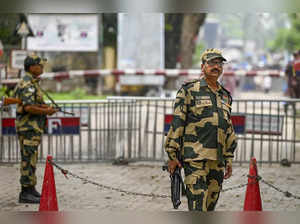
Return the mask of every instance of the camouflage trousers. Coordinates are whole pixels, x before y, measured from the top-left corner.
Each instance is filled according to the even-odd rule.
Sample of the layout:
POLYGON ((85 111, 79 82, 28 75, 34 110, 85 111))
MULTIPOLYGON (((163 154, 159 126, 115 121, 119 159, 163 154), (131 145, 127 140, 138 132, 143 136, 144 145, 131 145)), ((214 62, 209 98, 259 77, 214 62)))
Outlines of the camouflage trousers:
POLYGON ((187 191, 188 207, 191 212, 195 210, 200 211, 214 211, 215 207, 217 203, 222 186, 223 181, 224 177, 224 165, 219 165, 219 161, 207 160, 203 160, 199 161, 188 162, 184 163, 185 181, 187 191))
POLYGON ((37 182, 36 174, 36 167, 38 156, 38 147, 41 141, 41 134, 31 131, 26 132, 18 133, 18 138, 20 146, 21 154, 21 162, 20 171, 21 173, 20 182, 23 187, 35 186, 37 182))

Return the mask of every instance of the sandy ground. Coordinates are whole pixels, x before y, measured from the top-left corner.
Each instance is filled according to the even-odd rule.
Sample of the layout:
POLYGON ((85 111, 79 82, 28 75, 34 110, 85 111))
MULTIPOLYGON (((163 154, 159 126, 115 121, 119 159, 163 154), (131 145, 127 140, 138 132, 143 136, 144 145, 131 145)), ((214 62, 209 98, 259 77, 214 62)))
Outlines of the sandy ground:
MULTIPOLYGON (((87 183, 73 177, 65 178, 60 171, 55 168, 55 179, 59 211, 114 211, 118 212, 123 211, 174 211, 171 203, 170 198, 160 198, 129 195, 115 191, 102 188, 93 184, 87 183)), ((169 188, 170 185, 168 173, 161 171, 161 167, 162 163, 144 163, 139 162, 127 165, 117 166, 110 163, 76 164, 62 165, 62 167, 79 176, 103 185, 119 188, 128 191, 142 193, 150 193, 162 195, 170 195, 169 188)), ((18 195, 20 188, 18 183, 19 173, 19 168, 17 164, 15 165, 0 165, 0 172, 1 179, 0 190, 0 211, 38 211, 39 205, 21 204, 18 203, 18 195)), ((278 165, 264 165, 258 167, 259 174, 267 181, 284 190, 300 196, 300 165, 293 165, 290 167, 282 167, 278 165)), ((260 187, 263 209, 267 211, 295 211, 300 210, 300 200, 286 197, 281 193, 271 188, 263 183, 260 183, 260 187)), ((221 194, 216 210, 219 211, 242 211, 244 202, 246 187, 234 190, 226 191, 221 194)), ((247 183, 248 165, 239 166, 235 163, 232 177, 224 182, 224 189, 238 185, 243 183, 247 183)), ((43 180, 44 164, 39 164, 38 169, 38 182, 37 189, 41 190, 43 180)), ((183 198, 179 211, 187 211, 187 207, 186 198, 183 198)))

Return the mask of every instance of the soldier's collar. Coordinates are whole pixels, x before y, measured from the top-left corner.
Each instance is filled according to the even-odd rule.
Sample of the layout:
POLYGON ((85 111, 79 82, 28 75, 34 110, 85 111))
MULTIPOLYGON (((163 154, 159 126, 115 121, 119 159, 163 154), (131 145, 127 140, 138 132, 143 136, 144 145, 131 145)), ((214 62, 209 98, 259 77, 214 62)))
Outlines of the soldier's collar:
POLYGON ((38 76, 37 78, 32 75, 31 73, 27 72, 26 73, 26 77, 27 75, 32 83, 36 83, 40 81, 40 79, 38 76))
POLYGON ((208 86, 208 85, 204 77, 203 76, 200 80, 200 87, 208 86))
MULTIPOLYGON (((200 87, 208 86, 208 85, 204 77, 200 79, 200 87)), ((217 84, 218 88, 217 91, 221 90, 222 89, 221 85, 217 80, 217 84)))

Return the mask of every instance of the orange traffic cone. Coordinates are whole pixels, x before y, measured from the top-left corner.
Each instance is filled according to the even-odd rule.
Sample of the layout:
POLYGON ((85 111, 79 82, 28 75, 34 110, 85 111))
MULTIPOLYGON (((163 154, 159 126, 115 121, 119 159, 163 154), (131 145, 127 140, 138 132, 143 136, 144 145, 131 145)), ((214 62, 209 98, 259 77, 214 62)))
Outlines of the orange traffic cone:
POLYGON ((49 162, 52 160, 52 156, 47 156, 45 172, 44 173, 44 180, 43 184, 41 197, 40 202, 39 211, 58 211, 58 205, 57 201, 56 192, 55 182, 53 168, 52 164, 49 162))
POLYGON ((244 211, 262 211, 262 204, 261 200, 259 184, 259 180, 257 179, 258 175, 256 161, 255 157, 251 158, 249 172, 248 182, 244 204, 244 211))

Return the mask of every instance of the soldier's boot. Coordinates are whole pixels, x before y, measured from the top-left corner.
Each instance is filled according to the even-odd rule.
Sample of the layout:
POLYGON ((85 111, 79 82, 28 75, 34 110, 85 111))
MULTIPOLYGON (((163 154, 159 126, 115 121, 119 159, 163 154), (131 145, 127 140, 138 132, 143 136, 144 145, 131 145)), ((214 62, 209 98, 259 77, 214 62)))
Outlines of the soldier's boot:
POLYGON ((29 188, 29 192, 36 197, 40 198, 41 196, 41 194, 36 190, 34 186, 30 187, 29 188))
POLYGON ((22 190, 19 195, 19 203, 24 203, 39 204, 40 202, 40 198, 33 195, 31 192, 29 187, 22 187, 22 190))

